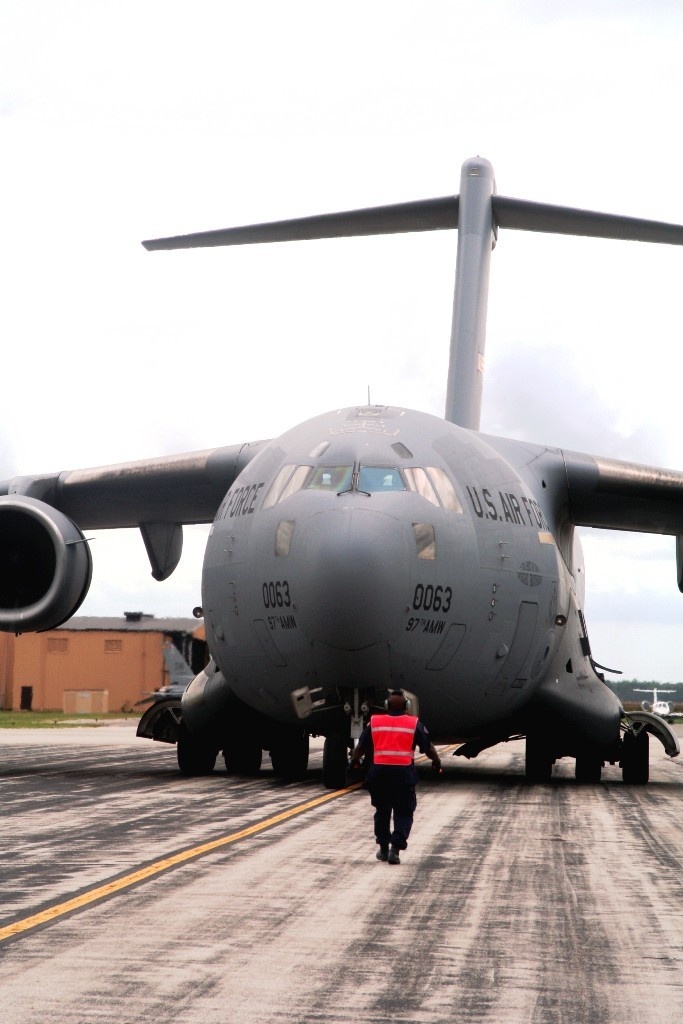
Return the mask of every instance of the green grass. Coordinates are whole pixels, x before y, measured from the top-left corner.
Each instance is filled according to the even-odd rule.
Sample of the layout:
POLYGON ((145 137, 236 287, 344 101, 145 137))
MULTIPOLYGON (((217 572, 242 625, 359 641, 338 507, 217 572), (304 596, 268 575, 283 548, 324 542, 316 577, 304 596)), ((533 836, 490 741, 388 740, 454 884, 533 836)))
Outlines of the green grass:
POLYGON ((112 721, 133 722, 139 719, 140 713, 129 712, 89 713, 67 715, 60 711, 14 711, 0 710, 0 728, 52 728, 80 726, 85 727, 97 727, 112 721))

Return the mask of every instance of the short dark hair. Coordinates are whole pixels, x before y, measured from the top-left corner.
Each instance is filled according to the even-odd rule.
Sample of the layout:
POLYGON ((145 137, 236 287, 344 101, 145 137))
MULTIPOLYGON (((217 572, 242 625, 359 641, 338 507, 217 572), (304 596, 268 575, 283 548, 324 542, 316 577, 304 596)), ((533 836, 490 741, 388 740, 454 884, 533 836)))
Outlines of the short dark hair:
POLYGON ((408 704, 407 698, 403 692, 399 690, 396 690, 391 692, 387 701, 387 706, 389 710, 398 710, 399 708, 406 709, 408 704))

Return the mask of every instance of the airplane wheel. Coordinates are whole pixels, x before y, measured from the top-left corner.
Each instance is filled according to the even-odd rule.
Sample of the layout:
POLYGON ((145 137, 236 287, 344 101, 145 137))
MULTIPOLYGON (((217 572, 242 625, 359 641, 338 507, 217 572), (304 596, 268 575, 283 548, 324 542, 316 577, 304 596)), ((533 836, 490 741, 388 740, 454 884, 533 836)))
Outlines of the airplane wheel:
POLYGON ((230 774, 249 776, 254 776, 259 773, 262 762, 262 749, 259 741, 250 737, 238 739, 231 741, 225 747, 223 753, 226 771, 230 774))
POLYGON ((592 754, 579 754, 576 759, 575 770, 575 778, 578 783, 597 783, 601 781, 602 759, 592 754))
POLYGON ((325 738, 323 753, 323 785, 329 789, 343 789, 347 783, 346 779, 348 766, 348 745, 346 736, 339 734, 333 734, 325 738))
POLYGON ((649 781, 649 735, 644 730, 637 734, 629 733, 624 733, 621 763, 623 781, 627 784, 643 785, 649 781))
POLYGON ((208 775, 213 772, 217 755, 217 749, 204 741, 193 735, 181 720, 178 731, 177 748, 177 760, 180 771, 183 775, 190 776, 208 775))
POLYGON ((309 750, 309 737, 307 733, 296 730, 290 730, 277 737, 276 741, 271 748, 270 755, 274 773, 277 777, 287 781, 293 781, 300 780, 305 776, 308 764, 309 750))
POLYGON ((539 737, 532 735, 526 737, 525 758, 525 777, 528 782, 537 783, 544 783, 550 781, 554 759, 547 746, 539 737))

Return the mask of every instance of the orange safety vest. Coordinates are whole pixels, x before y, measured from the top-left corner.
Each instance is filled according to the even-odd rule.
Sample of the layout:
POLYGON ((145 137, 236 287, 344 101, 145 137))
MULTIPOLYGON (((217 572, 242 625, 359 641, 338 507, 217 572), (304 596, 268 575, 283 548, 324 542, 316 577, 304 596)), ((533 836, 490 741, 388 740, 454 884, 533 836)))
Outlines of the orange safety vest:
POLYGON ((405 714, 399 716, 386 714, 372 715, 370 724, 374 750, 374 764, 379 765, 387 765, 400 766, 411 765, 413 761, 413 745, 416 726, 419 718, 405 714))

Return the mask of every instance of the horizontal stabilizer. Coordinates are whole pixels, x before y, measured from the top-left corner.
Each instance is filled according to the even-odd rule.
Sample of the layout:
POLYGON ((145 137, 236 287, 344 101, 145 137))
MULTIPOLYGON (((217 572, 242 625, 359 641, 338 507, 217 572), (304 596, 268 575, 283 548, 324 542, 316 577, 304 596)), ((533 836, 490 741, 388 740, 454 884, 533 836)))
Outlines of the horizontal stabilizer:
POLYGON ((683 245, 683 226, 679 225, 624 216, 608 214, 521 200, 495 195, 492 199, 494 219, 498 226, 506 228, 560 234, 577 235, 610 239, 683 245))
MULTIPOLYGON (((458 228, 459 195, 286 220, 241 226, 148 240, 141 243, 148 251, 156 250, 207 247, 429 231, 458 228)), ((491 199, 494 224, 498 227, 538 232, 683 245, 683 226, 669 223, 521 200, 492 194, 491 199)))
POLYGON ((458 195, 367 208, 146 240, 142 244, 148 250, 167 250, 415 232, 460 228, 456 264, 456 276, 445 414, 447 420, 470 429, 479 430, 485 344, 489 267, 499 228, 599 238, 683 245, 683 225, 521 200, 497 195, 492 165, 479 156, 463 163, 458 195))
POLYGON ((175 249, 303 240, 439 230, 457 227, 459 201, 456 195, 439 198, 375 207, 351 211, 257 224, 143 241, 143 246, 148 250, 175 249))

